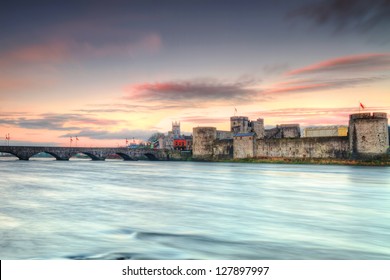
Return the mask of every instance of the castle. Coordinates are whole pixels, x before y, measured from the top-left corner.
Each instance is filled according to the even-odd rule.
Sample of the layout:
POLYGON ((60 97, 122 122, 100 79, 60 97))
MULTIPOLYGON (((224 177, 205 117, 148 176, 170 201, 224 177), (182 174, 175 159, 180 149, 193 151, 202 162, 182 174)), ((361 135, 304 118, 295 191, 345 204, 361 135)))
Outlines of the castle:
POLYGON ((231 131, 222 131, 218 130, 214 127, 199 127, 193 128, 193 158, 206 160, 277 157, 288 158, 336 158, 341 159, 356 158, 360 159, 381 157, 388 153, 389 145, 389 135, 387 113, 373 112, 375 113, 359 113, 350 115, 347 136, 301 137, 300 128, 298 124, 291 124, 279 125, 271 129, 264 129, 264 120, 260 118, 255 121, 250 121, 248 117, 236 116, 230 118, 231 131))

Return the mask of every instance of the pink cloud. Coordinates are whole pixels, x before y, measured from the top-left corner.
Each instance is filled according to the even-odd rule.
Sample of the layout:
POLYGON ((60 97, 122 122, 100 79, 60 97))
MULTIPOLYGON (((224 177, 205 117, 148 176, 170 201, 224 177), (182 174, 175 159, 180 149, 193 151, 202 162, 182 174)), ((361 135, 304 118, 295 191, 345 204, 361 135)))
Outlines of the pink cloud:
POLYGON ((0 77, 0 91, 2 91, 2 94, 6 94, 8 92, 10 93, 16 91, 21 91, 35 89, 39 88, 40 89, 54 85, 56 82, 56 80, 48 77, 44 79, 36 77, 35 78, 15 77, 0 77))
POLYGON ((324 80, 320 79, 304 80, 297 80, 288 82, 284 82, 273 85, 271 88, 264 91, 265 94, 286 93, 306 92, 310 92, 326 90, 330 90, 349 87, 353 87, 357 86, 366 85, 377 82, 383 80, 390 78, 386 76, 379 76, 377 77, 349 78, 350 79, 338 79, 324 80))
POLYGON ((71 55, 69 47, 65 42, 55 41, 45 43, 28 45, 20 47, 10 51, 0 54, 0 56, 2 59, 2 63, 7 65, 16 62, 28 63, 51 62, 56 63, 64 60, 71 55))
POLYGON ((316 91, 326 89, 330 87, 330 85, 326 83, 321 83, 317 84, 301 85, 300 85, 285 87, 278 87, 271 89, 267 90, 266 93, 292 93, 297 92, 316 91))
POLYGON ((325 72, 344 71, 371 71, 386 70, 390 69, 390 53, 374 53, 372 54, 364 54, 349 56, 342 57, 334 59, 327 60, 319 63, 287 72, 287 75, 295 75, 317 73, 325 72))
POLYGON ((158 34, 146 34, 132 41, 126 42, 97 45, 87 42, 80 42, 73 40, 49 40, 45 42, 22 46, 16 48, 11 50, 0 53, 0 66, 8 66, 16 64, 35 63, 61 63, 70 59, 91 58, 113 56, 132 56, 145 53, 155 53, 162 48, 162 40, 158 34))

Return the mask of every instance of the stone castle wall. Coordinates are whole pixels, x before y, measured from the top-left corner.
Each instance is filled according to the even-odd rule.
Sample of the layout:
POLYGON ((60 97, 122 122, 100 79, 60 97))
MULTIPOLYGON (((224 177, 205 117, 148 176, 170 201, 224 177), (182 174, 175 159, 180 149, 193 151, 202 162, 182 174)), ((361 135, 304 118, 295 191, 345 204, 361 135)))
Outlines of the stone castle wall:
POLYGON ((247 136, 239 136, 241 135, 234 136, 233 143, 234 150, 233 153, 233 158, 250 158, 255 156, 254 153, 254 133, 253 135, 247 136))
POLYGON ((255 149, 254 156, 257 157, 274 157, 297 158, 348 158, 349 154, 349 144, 348 137, 315 137, 311 138, 285 138, 277 139, 257 140, 254 149, 255 149))
POLYGON ((218 139, 214 141, 213 146, 213 153, 211 156, 212 159, 222 160, 223 159, 231 159, 233 156, 233 140, 231 139, 222 139, 220 140, 218 139))
MULTIPOLYGON (((233 140, 229 139, 221 140, 217 139, 217 133, 216 128, 208 127, 202 127, 194 128, 193 133, 194 140, 193 155, 195 159, 245 158, 258 157, 313 158, 338 158, 343 159, 352 157, 359 158, 382 156, 388 153, 389 145, 389 134, 387 113, 364 113, 351 115, 350 119, 348 136, 300 138, 300 134, 299 125, 281 125, 266 131, 266 138, 260 140, 254 132, 234 134, 233 140)), ((242 117, 236 117, 230 119, 237 122, 233 124, 238 126, 237 119, 242 118, 244 125, 247 120, 242 117)))
POLYGON ((217 130, 217 139, 233 139, 233 132, 229 131, 227 131, 217 130))

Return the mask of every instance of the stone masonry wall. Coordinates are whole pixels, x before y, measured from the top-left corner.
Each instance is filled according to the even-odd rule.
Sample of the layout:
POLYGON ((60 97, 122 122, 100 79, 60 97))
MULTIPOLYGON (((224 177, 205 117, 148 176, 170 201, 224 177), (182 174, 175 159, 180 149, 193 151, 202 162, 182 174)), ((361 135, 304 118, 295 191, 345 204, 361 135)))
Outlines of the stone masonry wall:
POLYGON ((304 138, 288 139, 284 138, 280 139, 256 140, 254 150, 255 148, 254 157, 275 157, 298 158, 348 158, 349 154, 349 143, 347 137, 320 137, 316 138, 304 138))
POLYGON ((233 139, 233 132, 229 131, 227 131, 217 130, 217 139, 233 139))
POLYGON ((233 153, 233 157, 236 158, 249 158, 254 157, 254 141, 253 136, 245 136, 243 137, 239 136, 235 136, 233 140, 234 149, 233 153))
POLYGON ((225 139, 221 140, 215 140, 213 146, 213 153, 212 158, 215 159, 221 160, 222 159, 231 159, 233 156, 233 140, 231 139, 225 139))

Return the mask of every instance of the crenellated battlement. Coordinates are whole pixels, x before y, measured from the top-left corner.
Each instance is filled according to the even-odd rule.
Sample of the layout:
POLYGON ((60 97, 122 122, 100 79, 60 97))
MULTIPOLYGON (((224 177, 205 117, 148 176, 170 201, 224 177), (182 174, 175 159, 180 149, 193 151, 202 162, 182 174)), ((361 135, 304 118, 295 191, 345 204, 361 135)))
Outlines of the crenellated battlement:
POLYGON ((365 119, 387 119, 387 114, 383 112, 375 112, 373 113, 361 113, 351 114, 350 116, 350 120, 365 119))

